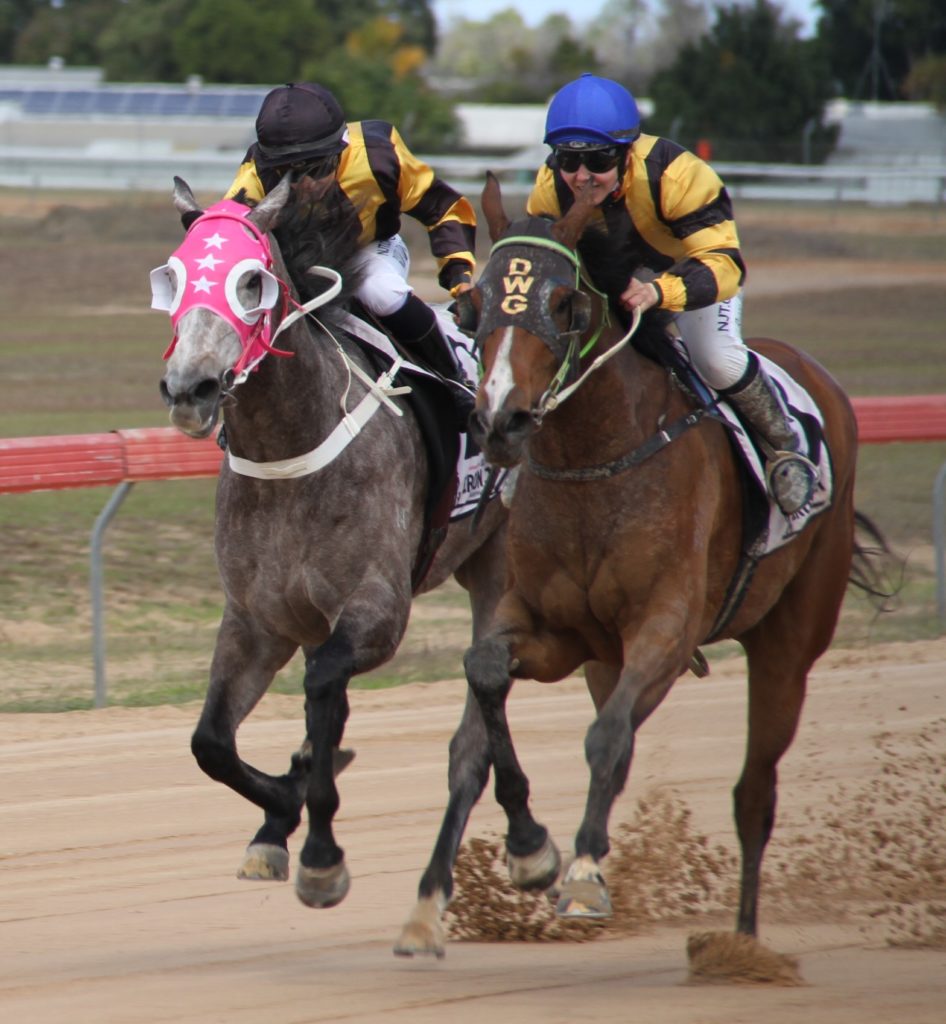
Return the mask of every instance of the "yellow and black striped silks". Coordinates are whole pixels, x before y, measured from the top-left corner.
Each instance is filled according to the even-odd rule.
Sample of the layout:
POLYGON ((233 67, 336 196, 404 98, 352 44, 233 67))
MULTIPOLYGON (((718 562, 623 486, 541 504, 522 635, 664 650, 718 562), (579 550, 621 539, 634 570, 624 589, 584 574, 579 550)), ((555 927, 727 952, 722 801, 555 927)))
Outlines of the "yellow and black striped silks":
MULTIPOLYGON (((676 143, 655 136, 641 135, 630 149, 626 171, 617 190, 596 209, 596 220, 621 241, 620 252, 637 252, 644 266, 658 272, 654 281, 661 295, 660 308, 676 312, 702 308, 734 296, 744 280, 745 271, 729 196, 720 178, 708 164, 676 143)), ((550 161, 539 169, 527 206, 528 214, 560 217, 575 201, 572 193, 550 161)), ((628 279, 635 266, 627 266, 628 279)))
MULTIPOLYGON (((349 122, 348 144, 341 154, 336 180, 343 197, 357 214, 361 225, 360 244, 386 239, 399 232, 402 213, 414 217, 427 228, 431 250, 437 262, 439 283, 451 291, 459 284, 471 281, 475 267, 475 212, 470 202, 434 174, 431 168, 412 154, 393 125, 379 120, 349 122)), ((242 189, 249 200, 258 201, 279 182, 279 173, 275 171, 258 171, 254 159, 255 143, 248 151, 225 197, 230 198, 242 189)))

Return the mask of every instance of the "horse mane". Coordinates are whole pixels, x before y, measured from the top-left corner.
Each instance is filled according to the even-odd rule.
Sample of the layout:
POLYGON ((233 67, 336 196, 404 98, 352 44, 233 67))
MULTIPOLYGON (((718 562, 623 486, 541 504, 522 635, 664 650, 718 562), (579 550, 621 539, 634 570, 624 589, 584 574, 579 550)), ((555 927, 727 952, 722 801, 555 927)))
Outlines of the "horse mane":
POLYGON ((310 267, 325 266, 337 271, 342 276, 342 292, 329 306, 347 306, 361 281, 364 273, 358 267, 360 223, 354 209, 344 204, 334 190, 321 201, 314 203, 303 201, 297 202, 294 196, 287 202, 274 233, 286 263, 288 272, 303 301, 313 298, 329 286, 325 279, 307 274, 310 267))
MULTIPOLYGON (((336 190, 331 190, 328 195, 318 202, 299 200, 293 192, 283 208, 273 234, 283 258, 290 279, 303 303, 319 295, 331 286, 329 279, 309 274, 309 267, 320 266, 331 268, 341 274, 342 284, 340 294, 318 312, 321 318, 333 319, 332 314, 347 311, 365 273, 360 267, 358 242, 361 230, 359 219, 354 209, 344 203, 336 190)), ((248 205, 244 189, 232 198, 248 205)))
MULTIPOLYGON (((586 228, 578 242, 577 249, 584 268, 594 285, 607 296, 611 310, 625 328, 629 327, 631 320, 630 313, 620 304, 620 296, 627 287, 631 274, 643 265, 643 261, 638 246, 632 239, 616 239, 604 229, 595 224, 586 228)), ((653 309, 644 314, 639 332, 641 343, 635 341, 635 346, 647 350, 645 336, 650 337, 655 345, 664 340, 672 317, 666 311, 653 309)))

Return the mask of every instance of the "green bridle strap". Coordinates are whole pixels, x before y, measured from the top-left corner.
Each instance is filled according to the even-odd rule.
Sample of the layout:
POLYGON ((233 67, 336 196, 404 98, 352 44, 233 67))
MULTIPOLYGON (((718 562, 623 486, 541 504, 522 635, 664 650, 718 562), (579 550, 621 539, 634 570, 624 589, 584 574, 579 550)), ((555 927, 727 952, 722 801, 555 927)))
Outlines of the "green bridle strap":
POLYGON ((555 252, 564 257, 572 264, 576 272, 576 288, 580 281, 580 263, 577 253, 553 239, 548 239, 537 236, 509 236, 496 241, 490 251, 489 258, 499 249, 515 244, 548 249, 555 252))

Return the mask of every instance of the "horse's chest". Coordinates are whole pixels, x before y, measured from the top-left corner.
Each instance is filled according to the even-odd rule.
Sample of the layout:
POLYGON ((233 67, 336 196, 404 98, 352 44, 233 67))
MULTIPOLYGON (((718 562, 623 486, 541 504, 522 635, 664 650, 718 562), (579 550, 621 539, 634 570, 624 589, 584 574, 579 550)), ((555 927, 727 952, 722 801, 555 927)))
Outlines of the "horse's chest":
POLYGON ((549 502, 532 502, 529 515, 514 515, 510 527, 510 555, 518 589, 547 622, 556 626, 573 626, 587 619, 599 622, 620 618, 624 609, 649 590, 655 575, 662 574, 673 559, 673 551, 667 548, 667 530, 650 514, 654 505, 628 499, 627 492, 592 487, 553 508, 549 502))

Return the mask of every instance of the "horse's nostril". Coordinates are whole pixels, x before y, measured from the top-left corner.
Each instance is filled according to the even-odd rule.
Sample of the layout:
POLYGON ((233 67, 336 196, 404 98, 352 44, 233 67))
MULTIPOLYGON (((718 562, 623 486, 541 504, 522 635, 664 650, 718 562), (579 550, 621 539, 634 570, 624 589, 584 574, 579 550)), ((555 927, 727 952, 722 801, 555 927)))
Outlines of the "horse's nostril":
POLYGON ((528 433, 533 425, 533 419, 532 414, 528 411, 516 411, 509 414, 506 426, 506 431, 507 435, 515 435, 528 433))
POLYGON ((205 402, 215 399, 219 392, 219 383, 213 379, 205 379, 196 386, 193 391, 193 396, 196 402, 205 402))
POLYGON ((482 438, 486 432, 486 416, 481 410, 474 410, 470 416, 468 425, 469 433, 475 438, 482 438))
POLYGON ((167 384, 165 380, 162 379, 159 385, 160 395, 165 405, 170 408, 173 404, 173 399, 167 384))

